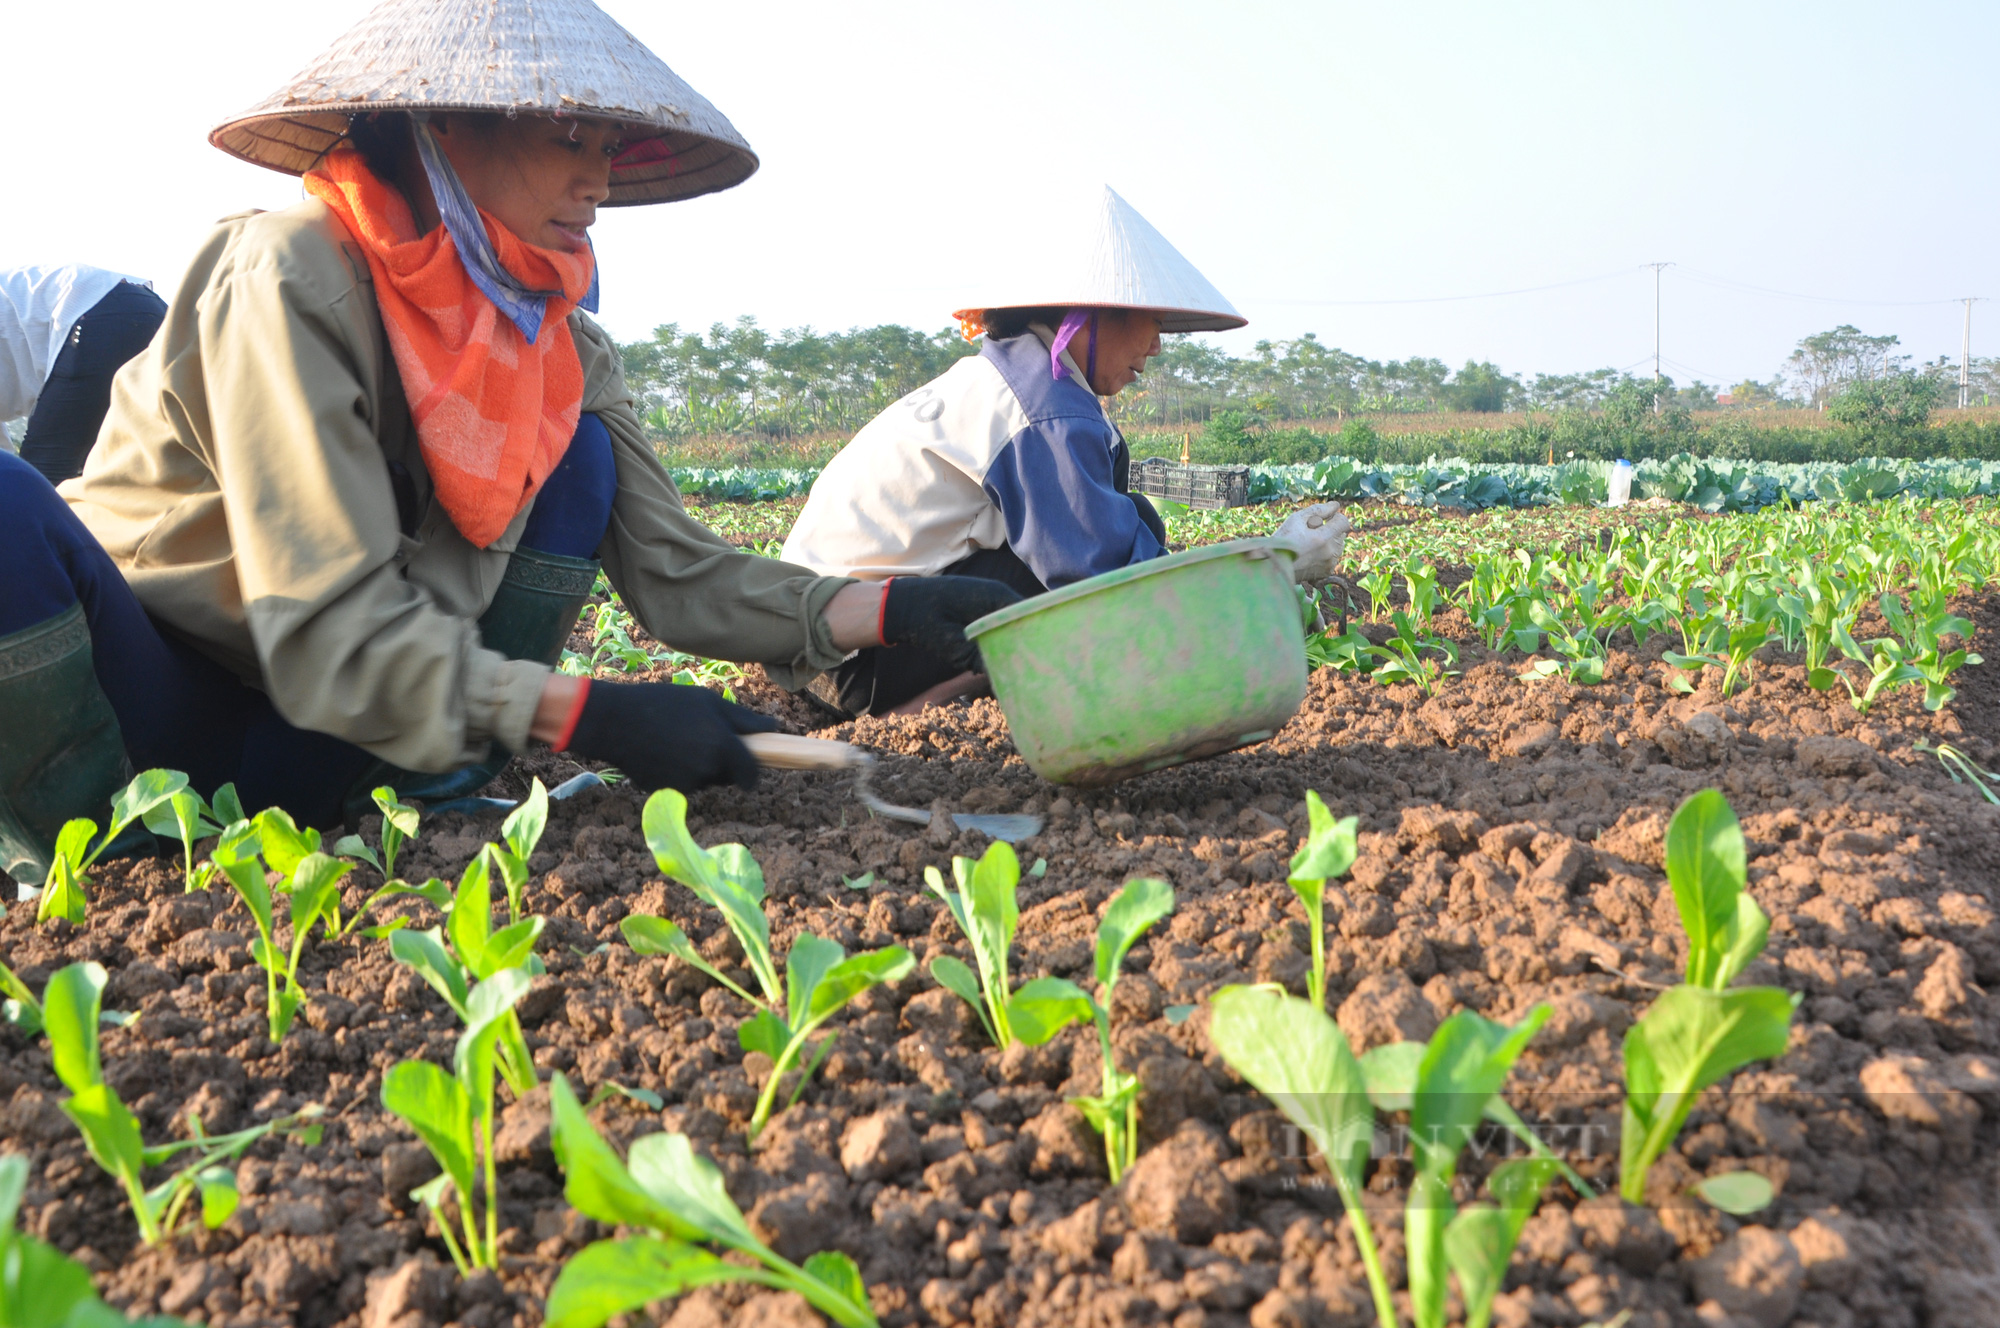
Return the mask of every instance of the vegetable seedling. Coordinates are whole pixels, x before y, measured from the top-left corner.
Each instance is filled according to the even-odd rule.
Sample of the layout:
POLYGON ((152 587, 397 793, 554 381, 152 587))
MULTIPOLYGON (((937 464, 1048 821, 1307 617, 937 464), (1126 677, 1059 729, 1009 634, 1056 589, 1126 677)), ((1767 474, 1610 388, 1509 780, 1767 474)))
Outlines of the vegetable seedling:
POLYGON ((529 795, 507 816, 502 826, 502 843, 489 846, 488 851, 503 877, 508 901, 510 926, 522 920, 524 893, 529 874, 528 862, 546 827, 549 801, 547 791, 537 777, 532 783, 529 795))
POLYGON ((1670 821, 1665 838, 1665 867, 1689 947, 1684 981, 1691 985, 1721 991, 1764 949, 1770 920, 1746 890, 1746 851, 1740 825, 1720 791, 1708 788, 1686 799, 1670 821))
MULTIPOLYGON (((696 844, 686 827, 686 798, 676 790, 658 790, 646 801, 641 828, 658 865, 666 875, 687 885, 701 901, 718 910, 743 949, 748 964, 771 1009, 785 1008, 785 995, 771 951, 768 920, 763 911, 765 885, 761 868, 744 845, 727 843, 708 850, 696 844)), ((718 971, 704 964, 698 967, 721 980, 718 971)), ((726 984, 749 999, 739 985, 726 984)))
POLYGON ((1454 1216, 1452 1188, 1459 1157, 1528 1041, 1551 1014, 1548 1005, 1538 1005, 1519 1023, 1510 1028, 1487 1020, 1470 1010, 1459 1010, 1438 1028, 1419 1063, 1410 1110, 1410 1131, 1415 1153, 1415 1173, 1405 1211, 1405 1231, 1412 1312, 1417 1328, 1444 1328, 1447 1284, 1445 1233, 1454 1216))
MULTIPOLYGON (((492 931, 489 850, 484 849, 464 868, 456 894, 451 895, 444 928, 398 929, 389 936, 391 957, 411 968, 444 999, 463 1025, 471 1025, 470 992, 474 983, 483 983, 505 971, 522 968, 533 978, 545 970, 533 951, 545 925, 541 916, 529 917, 498 931, 492 931)), ((517 1016, 509 1008, 501 1017, 497 1037, 500 1065, 510 1088, 518 1097, 532 1090, 540 1080, 517 1016)))
POLYGON ((251 914, 259 934, 252 945, 252 956, 266 972, 269 1035, 272 1043, 280 1043, 306 997, 296 978, 306 939, 314 923, 336 910, 340 880, 353 866, 314 851, 297 858, 290 880, 290 918, 292 934, 288 952, 280 952, 275 941, 274 903, 259 856, 259 832, 265 820, 261 815, 257 822, 240 822, 222 834, 211 859, 233 886, 251 914))
POLYGON ((1071 982, 1054 978, 1034 979, 1012 992, 1008 955, 1018 920, 1016 891, 1021 871, 1012 845, 995 840, 977 862, 961 857, 953 859, 956 892, 947 890, 936 867, 925 868, 926 885, 945 905, 973 951, 975 968, 948 954, 935 957, 928 968, 934 979, 972 1006, 992 1042, 1003 1050, 1017 1042, 1039 1046, 1068 1024, 1090 1017, 1088 996, 1071 982))
MULTIPOLYGON (((1128 952, 1144 932, 1171 912, 1175 903, 1171 886, 1162 879, 1140 878, 1129 881, 1108 907, 1098 929, 1095 956, 1096 997, 1088 1001, 1088 1012, 1096 1027, 1102 1065, 1100 1096, 1071 1099, 1104 1140, 1109 1177, 1116 1184, 1137 1158, 1137 1095, 1140 1084, 1138 1077, 1117 1068, 1110 1032, 1111 1011, 1119 972, 1128 952)), ((1059 1017, 1075 1007, 1066 1001, 1055 1011, 1059 1017)))
POLYGON ((1458 1279, 1465 1310, 1466 1328, 1488 1328, 1494 1301, 1501 1288, 1516 1245, 1549 1180, 1556 1174, 1559 1164, 1547 1158, 1519 1158, 1500 1164, 1489 1177, 1487 1185, 1499 1205, 1475 1203, 1460 1211, 1443 1230, 1444 1257, 1458 1279))
POLYGON ((1228 986, 1216 993, 1211 1002, 1209 1038, 1225 1062, 1303 1131, 1327 1167, 1351 1224, 1372 1295, 1379 1328, 1398 1328, 1391 1290, 1366 1208, 1365 1174, 1374 1138, 1374 1114, 1361 1069, 1343 1035, 1320 1007, 1272 987, 1228 986))
MULTIPOLYGON (((163 838, 179 838, 184 850, 184 892, 207 891, 216 871, 214 864, 204 861, 198 868, 194 860, 194 844, 198 840, 219 834, 224 826, 211 819, 215 812, 192 789, 184 787, 145 813, 143 822, 148 830, 163 838)), ((233 801, 233 785, 224 787, 233 801)), ((223 791, 218 791, 218 801, 223 791)))
POLYGON ((138 1121, 102 1077, 98 1037, 105 969, 94 963, 77 963, 56 972, 44 991, 42 1005, 55 1074, 71 1094, 60 1106, 82 1132, 90 1156, 125 1189, 145 1244, 156 1245, 177 1228, 189 1201, 199 1194, 202 1222, 212 1230, 228 1220, 240 1203, 233 1170, 222 1164, 239 1158, 253 1143, 276 1132, 293 1135, 309 1146, 319 1141, 321 1108, 314 1104, 259 1126, 217 1136, 203 1134, 198 1116, 189 1115, 192 1138, 148 1149, 142 1142, 138 1121), (149 1191, 142 1184, 143 1171, 192 1150, 194 1160, 149 1191))
POLYGON ((1677 1136, 1698 1094, 1741 1066, 1780 1055, 1787 1049, 1790 1020, 1799 998, 1773 987, 1731 988, 1727 986, 1763 949, 1769 921, 1744 890, 1746 857, 1740 828, 1724 796, 1712 788, 1693 795, 1677 811, 1666 832, 1666 871, 1690 946, 1685 982, 1664 992, 1628 1031, 1624 1043, 1627 1094, 1621 1122, 1620 1193, 1628 1202, 1643 1203, 1647 1171, 1677 1136))
POLYGON ((624 1162, 595 1131, 564 1075, 556 1074, 551 1086, 552 1144, 565 1176, 565 1197, 579 1213, 607 1225, 638 1228, 648 1233, 588 1245, 565 1264, 549 1294, 546 1313, 547 1328, 598 1328, 611 1319, 705 1284, 746 1282, 797 1293, 842 1328, 879 1328, 856 1264, 840 1251, 821 1251, 798 1266, 758 1241, 741 1211, 729 1197, 721 1173, 679 1133, 652 1133, 634 1141, 624 1162), (705 1246, 714 1246, 748 1261, 732 1263, 705 1246))
MULTIPOLYGON (((1387 1113, 1411 1110, 1419 1069, 1427 1050, 1425 1043, 1399 1042, 1377 1045, 1359 1058, 1370 1099, 1377 1110, 1387 1113)), ((1562 1175, 1583 1198, 1595 1197, 1595 1191, 1582 1176, 1560 1160, 1498 1092, 1484 1104, 1483 1117, 1509 1131, 1534 1157, 1553 1162, 1562 1175)))
POLYGON ((1384 662, 1374 670, 1373 677, 1386 685, 1408 682, 1416 684, 1425 696, 1430 696, 1445 678, 1457 675, 1458 650, 1451 642, 1418 630, 1405 611, 1398 609, 1391 614, 1396 631, 1386 644, 1369 647, 1369 652, 1384 662), (1442 661, 1425 657, 1427 651, 1442 655, 1442 661))
MULTIPOLYGON (((799 936, 786 957, 787 1002, 781 1015, 765 1008, 738 1027, 738 1040, 744 1050, 764 1052, 773 1063, 748 1126, 748 1140, 752 1145, 771 1114, 782 1077, 794 1065, 813 1033, 851 1000, 880 983, 898 981, 914 968, 915 960, 904 947, 892 946, 847 957, 838 943, 808 934, 799 936)), ((801 1075, 791 1100, 795 1102, 819 1062, 831 1048, 833 1037, 827 1038, 801 1075)))
MULTIPOLYGON (((401 850, 419 834, 420 810, 398 800, 393 787, 381 786, 371 791, 371 798, 382 814, 379 855, 356 834, 345 835, 329 850, 333 856, 365 862, 383 876, 384 884, 370 895, 336 935, 351 935, 379 901, 402 895, 415 894, 429 899, 444 912, 449 910, 449 891, 433 878, 423 886, 412 886, 396 876, 396 862, 401 850)), ((386 924, 388 931, 407 924, 401 919, 386 924)), ((387 935, 387 931, 371 928, 369 935, 387 935)))
POLYGON ((187 776, 179 772, 155 769, 141 773, 112 798, 109 827, 93 849, 90 843, 97 833, 96 823, 84 817, 69 820, 58 833, 37 909, 37 924, 60 918, 81 926, 86 918, 88 870, 130 825, 186 787, 187 776))
POLYGON ((0 1324, 8 1328, 184 1328, 180 1321, 163 1315, 130 1321, 96 1296, 88 1269, 49 1244, 16 1229, 16 1220, 29 1176, 29 1160, 19 1155, 0 1156, 0 1324))
POLYGON ((1336 821, 1316 791, 1307 790, 1306 801, 1310 827, 1306 844, 1291 858, 1287 881, 1306 911, 1310 933, 1311 965, 1308 975, 1308 996, 1316 1008, 1325 1008, 1325 950, 1324 903, 1326 881, 1346 875, 1356 859, 1358 817, 1350 816, 1336 821))
POLYGON ((451 1257, 463 1276, 473 1269, 498 1267, 498 1185, 493 1143, 498 1042, 515 1004, 534 979, 523 967, 498 971, 471 990, 465 1002, 465 1028, 456 1045, 451 1075, 428 1061, 404 1061, 388 1069, 380 1092, 384 1107, 406 1121, 430 1149, 443 1171, 437 1180, 411 1193, 432 1212, 451 1257), (455 1191, 464 1244, 454 1237, 442 1206, 446 1192, 455 1191), (474 1215, 475 1175, 484 1184, 480 1216, 474 1215))

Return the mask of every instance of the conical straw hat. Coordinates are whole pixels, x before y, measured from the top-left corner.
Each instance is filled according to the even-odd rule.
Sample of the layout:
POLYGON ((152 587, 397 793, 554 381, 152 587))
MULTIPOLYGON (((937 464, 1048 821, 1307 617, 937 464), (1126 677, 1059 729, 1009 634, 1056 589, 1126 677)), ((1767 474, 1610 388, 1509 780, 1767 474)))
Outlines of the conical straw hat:
POLYGON ((209 142, 239 158, 296 176, 309 170, 343 137, 351 113, 429 109, 553 113, 614 119, 635 126, 643 144, 614 168, 608 205, 627 205, 683 199, 731 187, 757 170, 758 158, 728 120, 625 29, 588 0, 385 0, 270 98, 212 130, 209 142))
POLYGON ((1081 219, 1045 234, 1045 242, 1062 247, 1041 257, 1038 267, 990 282, 991 298, 954 312, 954 317, 973 317, 985 309, 1089 306, 1133 308, 1161 313, 1165 332, 1217 331, 1243 327, 1247 322, 1221 293, 1121 196, 1107 186, 1089 205, 1081 219))

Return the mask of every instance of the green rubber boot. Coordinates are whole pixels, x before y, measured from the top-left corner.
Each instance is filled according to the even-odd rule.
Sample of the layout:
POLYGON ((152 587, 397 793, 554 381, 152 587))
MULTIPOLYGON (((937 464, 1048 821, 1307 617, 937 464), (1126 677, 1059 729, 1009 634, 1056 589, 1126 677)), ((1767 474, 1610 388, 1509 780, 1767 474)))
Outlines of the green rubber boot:
POLYGON ((104 821, 111 797, 133 777, 116 715, 94 675, 91 635, 80 603, 45 621, 0 639, 0 866, 19 884, 34 886, 45 881, 56 836, 66 821, 79 816, 104 821))
MULTIPOLYGON (((483 645, 509 657, 555 665, 596 583, 599 562, 518 547, 511 555, 501 585, 479 623, 483 645)), ((495 742, 483 762, 439 775, 413 772, 379 761, 361 774, 344 799, 345 818, 350 827, 375 810, 370 793, 382 784, 393 787, 401 799, 436 804, 475 794, 503 771, 513 754, 495 742)))

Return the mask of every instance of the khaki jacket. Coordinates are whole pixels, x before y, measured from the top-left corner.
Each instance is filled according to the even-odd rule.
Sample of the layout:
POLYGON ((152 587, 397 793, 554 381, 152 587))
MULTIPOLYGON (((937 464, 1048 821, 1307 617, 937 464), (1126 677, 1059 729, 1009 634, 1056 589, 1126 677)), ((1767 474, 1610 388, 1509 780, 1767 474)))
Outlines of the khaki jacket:
MULTIPOLYGON (((475 623, 495 594, 528 513, 486 550, 469 544, 435 501, 362 253, 324 205, 313 199, 284 211, 227 218, 200 249, 153 343, 117 375, 110 410, 83 473, 60 490, 155 618, 268 695, 292 725, 341 737, 406 768, 439 772, 483 758, 491 741, 522 751, 549 668, 484 649, 475 623), (416 483, 415 534, 404 535, 388 462, 399 461, 416 483)), ((691 653, 765 665, 779 682, 796 686, 839 661, 821 612, 845 581, 737 550, 691 518, 644 437, 612 340, 580 311, 569 320, 585 375, 583 410, 599 413, 613 441, 619 487, 601 556, 608 577, 640 624, 657 639, 691 653)))

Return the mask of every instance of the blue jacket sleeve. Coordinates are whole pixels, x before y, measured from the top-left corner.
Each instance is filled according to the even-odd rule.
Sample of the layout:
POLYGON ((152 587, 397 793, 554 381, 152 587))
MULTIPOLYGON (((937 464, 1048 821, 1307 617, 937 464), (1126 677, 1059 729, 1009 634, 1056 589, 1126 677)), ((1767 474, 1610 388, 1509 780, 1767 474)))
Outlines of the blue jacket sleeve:
POLYGON ((1100 419, 1061 417, 1033 423, 1012 438, 985 473, 984 490, 1003 515, 1009 546, 1051 590, 1111 570, 1160 556, 1165 550, 1129 497, 1113 486, 1113 437, 1100 419))

